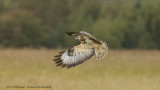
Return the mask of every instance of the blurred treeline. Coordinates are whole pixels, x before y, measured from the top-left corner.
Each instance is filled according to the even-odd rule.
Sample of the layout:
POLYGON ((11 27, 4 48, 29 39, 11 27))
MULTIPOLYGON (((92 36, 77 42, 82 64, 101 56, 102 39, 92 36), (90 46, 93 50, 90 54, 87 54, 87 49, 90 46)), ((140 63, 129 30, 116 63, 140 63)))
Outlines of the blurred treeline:
POLYGON ((64 32, 69 31, 78 31, 82 30, 91 33, 96 37, 107 42, 110 48, 122 48, 132 49, 136 48, 149 49, 160 49, 160 0, 0 0, 0 46, 3 47, 50 47, 48 48, 57 47, 66 47, 76 45, 77 42, 71 37, 64 34, 64 32))

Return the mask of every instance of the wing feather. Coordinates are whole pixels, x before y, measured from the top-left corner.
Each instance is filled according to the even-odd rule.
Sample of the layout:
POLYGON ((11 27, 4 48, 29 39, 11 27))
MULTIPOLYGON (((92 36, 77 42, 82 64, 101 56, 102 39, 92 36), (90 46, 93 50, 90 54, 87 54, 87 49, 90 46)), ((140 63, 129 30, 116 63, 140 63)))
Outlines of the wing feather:
POLYGON ((96 43, 99 44, 100 44, 102 43, 90 34, 84 31, 80 31, 79 34, 86 36, 91 40, 96 43))
POLYGON ((94 49, 90 48, 85 48, 81 46, 83 45, 78 45, 80 46, 75 46, 74 48, 70 49, 59 55, 55 56, 57 59, 55 60, 59 60, 54 62, 58 65, 57 66, 65 67, 69 68, 74 67, 85 62, 87 60, 91 58, 95 53, 94 49))

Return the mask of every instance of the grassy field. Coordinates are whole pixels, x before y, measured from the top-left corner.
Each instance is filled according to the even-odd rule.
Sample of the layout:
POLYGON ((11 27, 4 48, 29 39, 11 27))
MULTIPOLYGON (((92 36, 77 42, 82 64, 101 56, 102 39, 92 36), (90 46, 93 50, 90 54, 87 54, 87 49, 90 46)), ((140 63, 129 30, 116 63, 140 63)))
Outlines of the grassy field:
POLYGON ((160 90, 160 51, 156 50, 149 51, 143 50, 110 50, 108 55, 102 60, 97 60, 93 58, 85 63, 74 68, 68 69, 56 67, 52 60, 54 55, 62 50, 59 49, 55 50, 41 49, 35 50, 37 49, 1 49, 0 52, 0 90, 160 90), (41 88, 26 88, 29 86, 49 86, 52 87, 47 89, 41 88), (22 89, 18 88, 13 88, 13 86, 26 86, 22 89))

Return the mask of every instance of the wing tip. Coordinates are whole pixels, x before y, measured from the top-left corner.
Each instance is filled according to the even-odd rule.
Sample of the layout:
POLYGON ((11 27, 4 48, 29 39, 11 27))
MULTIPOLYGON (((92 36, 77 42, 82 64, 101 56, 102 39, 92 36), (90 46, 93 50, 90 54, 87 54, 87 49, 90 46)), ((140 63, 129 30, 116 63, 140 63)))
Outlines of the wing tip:
POLYGON ((65 32, 67 35, 72 36, 76 34, 77 33, 79 32, 65 32))

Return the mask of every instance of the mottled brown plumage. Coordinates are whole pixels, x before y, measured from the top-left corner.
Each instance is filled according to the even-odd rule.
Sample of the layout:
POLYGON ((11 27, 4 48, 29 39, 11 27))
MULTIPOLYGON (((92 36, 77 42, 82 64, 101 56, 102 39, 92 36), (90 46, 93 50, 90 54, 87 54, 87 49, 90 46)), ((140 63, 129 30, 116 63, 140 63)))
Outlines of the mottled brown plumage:
POLYGON ((86 32, 82 31, 78 32, 67 32, 65 33, 71 36, 78 34, 76 35, 79 35, 75 38, 81 42, 81 44, 77 46, 75 46, 72 48, 66 51, 59 52, 59 55, 56 55, 54 60, 56 65, 57 66, 61 66, 62 68, 66 67, 69 68, 74 67, 85 62, 85 61, 89 59, 93 56, 95 55, 97 59, 101 59, 102 58, 107 54, 108 50, 107 44, 103 41, 100 41, 94 37, 90 34, 86 32))

